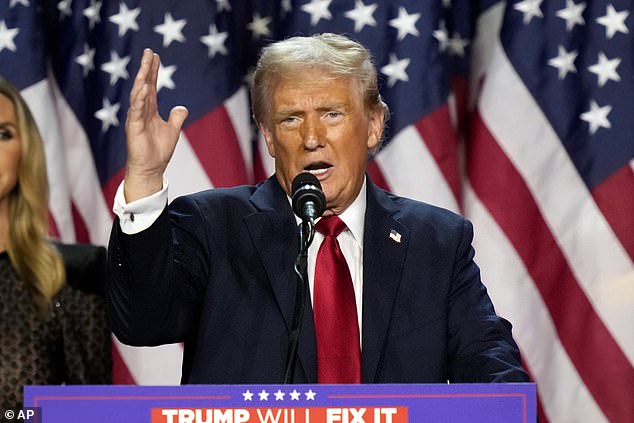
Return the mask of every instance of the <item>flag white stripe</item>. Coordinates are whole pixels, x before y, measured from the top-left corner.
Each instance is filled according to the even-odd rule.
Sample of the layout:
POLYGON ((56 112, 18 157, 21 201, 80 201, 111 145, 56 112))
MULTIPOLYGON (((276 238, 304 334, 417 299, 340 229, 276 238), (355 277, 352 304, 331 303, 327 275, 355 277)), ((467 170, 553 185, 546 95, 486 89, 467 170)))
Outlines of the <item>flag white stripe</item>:
POLYGON ((513 323, 513 336, 522 347, 523 357, 536 380, 541 400, 548 418, 553 422, 605 422, 606 418, 583 382, 561 343, 547 308, 521 259, 504 233, 477 197, 469 183, 465 183, 464 188, 465 201, 464 206, 465 212, 474 224, 475 232, 473 245, 476 250, 476 260, 481 269, 482 279, 490 293, 497 313, 513 323))
POLYGON ((398 133, 392 140, 376 157, 376 162, 382 170, 383 176, 393 192, 400 195, 434 204, 457 212, 459 209, 457 200, 433 157, 427 148, 424 141, 417 130, 412 126, 408 126, 398 133))
POLYGON ((574 167, 562 144, 510 63, 498 41, 481 93, 479 106, 483 120, 495 138, 526 182, 543 216, 570 264, 571 269, 598 314, 632 363, 634 363, 634 337, 631 306, 634 302, 634 285, 623 291, 614 289, 613 282, 632 270, 633 263, 596 205, 590 193, 574 167), (623 303, 627 307, 617 307, 623 303))
POLYGON ((181 377, 181 368, 180 364, 182 361, 183 349, 181 344, 168 344, 155 347, 133 347, 123 344, 113 335, 113 341, 136 384, 141 385, 179 385, 181 377))
POLYGON ((247 89, 243 86, 233 95, 225 101, 225 108, 230 119, 238 140, 247 173, 249 180, 253 180, 253 163, 252 140, 250 121, 250 111, 248 93, 247 89))
POLYGON ((200 162, 185 133, 181 131, 180 137, 173 155, 165 172, 165 176, 169 182, 169 190, 168 192, 170 201, 176 197, 208 189, 214 187, 204 168, 200 162))

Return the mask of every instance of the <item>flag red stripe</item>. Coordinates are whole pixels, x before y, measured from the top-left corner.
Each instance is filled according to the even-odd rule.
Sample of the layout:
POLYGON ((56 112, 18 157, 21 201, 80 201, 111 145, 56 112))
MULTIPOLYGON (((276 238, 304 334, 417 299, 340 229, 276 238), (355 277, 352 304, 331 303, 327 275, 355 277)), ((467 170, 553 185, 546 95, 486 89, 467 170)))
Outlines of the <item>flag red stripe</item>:
POLYGON ((626 165, 615 173, 594 189, 592 193, 596 203, 631 258, 634 259, 634 172, 629 165, 626 165))
POLYGON ((123 180, 125 176, 125 168, 122 168, 113 175, 102 187, 102 193, 104 197, 105 202, 110 211, 112 216, 115 214, 112 211, 112 207, 114 203, 114 198, 117 190, 119 186, 123 180))
POLYGON ((115 343, 113 341, 112 350, 113 366, 112 370, 113 384, 130 385, 136 384, 136 382, 119 352, 118 348, 117 348, 115 343))
POLYGON ((368 163, 367 172, 371 180, 374 184, 387 191, 390 191, 391 189, 384 176, 381 170, 376 161, 372 160, 368 163))
POLYGON ((48 215, 49 229, 48 231, 50 236, 55 239, 60 239, 60 233, 57 224, 53 215, 49 208, 48 215))
POLYGON ((458 155, 458 140, 454 129, 451 123, 448 104, 445 104, 416 122, 415 126, 423 139, 430 153, 439 167, 456 200, 460 207, 462 207, 461 201, 462 197, 461 192, 461 179, 458 155))
POLYGON ((555 325, 563 346, 594 398, 610 421, 628 421, 634 413, 634 405, 630 397, 634 389, 634 370, 618 345, 596 313, 575 279, 573 274, 521 176, 508 159, 484 124, 479 114, 475 113, 473 119, 472 138, 468 146, 467 172, 474 190, 506 235, 523 261, 538 289, 555 325))
POLYGON ((184 129, 190 144, 215 187, 225 187, 249 183, 245 163, 233 125, 228 114, 223 106, 218 107, 184 129))
POLYGON ((82 243, 89 243, 91 242, 89 233, 85 222, 74 202, 71 201, 71 211, 75 233, 75 237, 77 242, 82 243))

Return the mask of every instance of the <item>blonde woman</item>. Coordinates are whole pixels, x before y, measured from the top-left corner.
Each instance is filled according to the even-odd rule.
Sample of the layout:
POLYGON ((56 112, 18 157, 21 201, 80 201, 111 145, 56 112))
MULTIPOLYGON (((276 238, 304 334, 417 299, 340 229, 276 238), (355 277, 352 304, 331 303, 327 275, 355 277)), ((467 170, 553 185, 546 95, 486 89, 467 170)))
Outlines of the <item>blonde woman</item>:
POLYGON ((44 152, 41 138, 30 111, 17 89, 0 75, 0 409, 22 407, 22 386, 40 384, 100 384, 111 383, 111 338, 105 315, 103 300, 100 295, 105 261, 105 249, 101 247, 73 245, 56 245, 48 240, 48 188, 44 152))

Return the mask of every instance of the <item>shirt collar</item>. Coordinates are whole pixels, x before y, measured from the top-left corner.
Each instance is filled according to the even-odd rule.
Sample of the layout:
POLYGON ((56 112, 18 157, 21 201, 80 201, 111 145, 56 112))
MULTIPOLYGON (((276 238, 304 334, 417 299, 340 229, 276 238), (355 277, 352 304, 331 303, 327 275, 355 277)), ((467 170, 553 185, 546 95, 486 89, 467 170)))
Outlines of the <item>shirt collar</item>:
MULTIPOLYGON (((365 177, 360 191, 355 199, 347 209, 342 213, 339 216, 346 225, 355 239, 360 244, 358 245, 363 246, 364 226, 365 214, 367 202, 367 197, 366 193, 367 189, 366 185, 367 177, 365 177)), ((301 223, 301 219, 296 215, 294 215, 297 224, 301 223)), ((292 201, 291 197, 287 195, 287 198, 292 208, 292 201)))

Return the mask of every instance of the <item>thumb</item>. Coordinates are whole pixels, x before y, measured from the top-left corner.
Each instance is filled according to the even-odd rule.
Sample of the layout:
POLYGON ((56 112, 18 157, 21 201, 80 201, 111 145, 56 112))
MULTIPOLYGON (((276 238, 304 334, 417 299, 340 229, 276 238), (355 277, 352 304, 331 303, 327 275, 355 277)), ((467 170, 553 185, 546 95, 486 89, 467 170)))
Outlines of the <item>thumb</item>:
POLYGON ((168 122, 171 126, 180 131, 183 124, 189 113, 186 107, 182 106, 176 106, 171 109, 168 120, 168 122))

